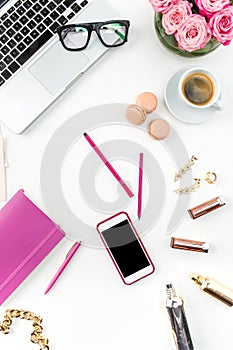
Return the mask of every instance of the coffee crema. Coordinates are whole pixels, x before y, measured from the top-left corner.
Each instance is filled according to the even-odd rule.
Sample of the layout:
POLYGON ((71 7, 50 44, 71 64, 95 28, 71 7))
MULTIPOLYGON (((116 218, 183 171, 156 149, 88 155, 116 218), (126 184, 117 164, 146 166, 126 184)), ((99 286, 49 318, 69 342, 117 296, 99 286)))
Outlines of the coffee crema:
POLYGON ((207 104, 210 102, 214 95, 214 84, 212 80, 208 75, 201 73, 195 72, 197 73, 193 73, 186 77, 182 85, 182 90, 183 94, 188 101, 196 105, 202 106, 207 104))

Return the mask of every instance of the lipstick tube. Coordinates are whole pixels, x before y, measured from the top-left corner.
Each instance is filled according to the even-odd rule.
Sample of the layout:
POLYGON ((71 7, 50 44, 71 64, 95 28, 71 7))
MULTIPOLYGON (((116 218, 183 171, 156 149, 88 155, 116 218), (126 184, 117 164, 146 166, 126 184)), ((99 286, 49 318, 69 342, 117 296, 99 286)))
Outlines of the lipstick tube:
POLYGON ((201 290, 202 290, 212 296, 221 301, 227 305, 231 307, 233 306, 233 290, 227 287, 215 280, 209 277, 204 277, 200 275, 194 274, 190 276, 193 281, 200 286, 201 290))
POLYGON ((167 284, 166 287, 167 294, 166 307, 169 317, 170 321, 177 350, 192 350, 194 349, 187 322, 186 316, 184 310, 184 305, 182 297, 177 296, 172 284, 167 284))
POLYGON ((222 195, 218 197, 216 197, 197 206, 189 210, 188 211, 192 219, 196 219, 199 217, 209 213, 225 205, 226 203, 222 195))
POLYGON ((179 238, 173 237, 171 237, 171 241, 170 244, 171 248, 178 249, 193 251, 200 252, 208 253, 209 249, 209 243, 205 242, 192 240, 179 238))

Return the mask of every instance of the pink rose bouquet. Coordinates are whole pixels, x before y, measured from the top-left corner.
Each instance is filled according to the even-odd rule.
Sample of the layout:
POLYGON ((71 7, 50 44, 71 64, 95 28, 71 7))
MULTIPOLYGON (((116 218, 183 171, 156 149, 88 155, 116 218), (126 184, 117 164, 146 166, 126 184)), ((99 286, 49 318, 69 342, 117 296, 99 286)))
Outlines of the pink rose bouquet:
POLYGON ((170 10, 177 1, 178 0, 150 0, 151 4, 154 10, 157 12, 165 13, 170 10))
POLYGON ((186 18, 192 14, 192 5, 190 2, 183 0, 179 0, 168 12, 163 14, 162 21, 163 26, 165 29, 167 34, 174 34, 177 30, 180 25, 186 18))
POLYGON ((195 0, 195 2, 199 10, 199 13, 204 16, 208 18, 209 18, 215 13, 220 11, 225 7, 226 7, 230 5, 229 0, 214 0, 216 1, 210 0, 195 0))
POLYGON ((211 38, 211 34, 208 32, 208 28, 205 18, 198 14, 192 14, 185 19, 177 29, 177 32, 175 33, 175 37, 178 43, 179 48, 191 52, 203 48, 211 38))
POLYGON ((233 6, 229 6, 225 8, 224 8, 220 11, 216 13, 210 18, 209 23, 209 27, 210 31, 215 39, 224 45, 226 45, 230 44, 230 43, 233 38, 233 6))
POLYGON ((233 38, 233 4, 233 0, 149 0, 156 14, 155 26, 160 39, 167 47, 176 51, 180 54, 186 56, 191 55, 200 55, 212 51, 221 44, 228 45, 233 38))

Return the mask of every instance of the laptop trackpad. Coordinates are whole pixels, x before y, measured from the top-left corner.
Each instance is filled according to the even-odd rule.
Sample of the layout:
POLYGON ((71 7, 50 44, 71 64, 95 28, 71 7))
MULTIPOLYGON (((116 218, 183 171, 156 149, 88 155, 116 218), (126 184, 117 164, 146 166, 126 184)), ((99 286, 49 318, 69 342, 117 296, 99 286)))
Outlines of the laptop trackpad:
POLYGON ((60 42, 56 42, 54 45, 29 68, 30 73, 52 94, 56 94, 59 90, 63 89, 74 79, 82 72, 82 68, 90 61, 85 55, 80 52, 73 52, 65 50, 62 46, 60 42))

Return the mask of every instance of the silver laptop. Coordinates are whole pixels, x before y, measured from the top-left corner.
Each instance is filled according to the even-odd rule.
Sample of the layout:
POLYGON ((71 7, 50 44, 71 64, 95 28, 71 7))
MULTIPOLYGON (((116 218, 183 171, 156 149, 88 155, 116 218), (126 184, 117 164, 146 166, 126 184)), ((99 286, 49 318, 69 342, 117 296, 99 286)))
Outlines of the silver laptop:
POLYGON ((0 0, 0 36, 0 119, 10 130, 17 134, 22 132, 67 89, 99 58, 108 50, 93 34, 88 46, 84 51, 74 52, 68 51, 63 48, 56 33, 56 28, 67 23, 93 22, 117 19, 117 13, 103 0, 0 0))

